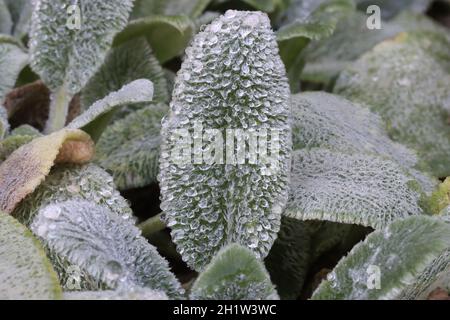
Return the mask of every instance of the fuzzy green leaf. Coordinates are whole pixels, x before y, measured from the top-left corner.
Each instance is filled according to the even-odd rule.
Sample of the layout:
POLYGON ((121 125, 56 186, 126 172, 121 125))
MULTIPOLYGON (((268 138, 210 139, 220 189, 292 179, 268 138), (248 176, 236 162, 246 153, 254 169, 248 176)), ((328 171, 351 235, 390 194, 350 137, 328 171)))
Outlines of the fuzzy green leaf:
POLYGON ((80 91, 101 65, 110 47, 116 33, 122 30, 127 25, 129 14, 133 5, 133 0, 78 0, 77 4, 82 18, 78 30, 74 19, 77 13, 69 10, 70 4, 65 0, 36 0, 32 20, 30 39, 31 65, 34 70, 53 92, 64 86, 69 94, 73 95, 80 91))
POLYGON ((168 300, 167 296, 164 292, 138 287, 133 287, 129 288, 120 289, 113 291, 95 291, 73 292, 67 292, 63 295, 65 300, 168 300))
POLYGON ((188 44, 192 37, 195 29, 195 25, 189 17, 182 15, 173 16, 155 15, 131 21, 123 31, 117 35, 114 41, 114 45, 117 46, 133 38, 145 36, 159 62, 164 63, 181 54, 188 44))
POLYGON ((128 219, 132 216, 132 212, 127 202, 115 188, 112 177, 102 169, 97 166, 92 164, 80 166, 59 166, 55 167, 40 186, 35 191, 22 201, 12 214, 21 222, 29 226, 40 208, 55 202, 62 202, 70 200, 89 201, 106 207, 113 212, 124 217, 124 219, 128 219))
POLYGON ((11 31, 14 36, 18 38, 22 38, 28 34, 30 28, 32 12, 34 8, 33 1, 27 0, 4 0, 10 11, 13 24, 11 31))
POLYGON ((367 53, 342 72, 336 84, 334 91, 339 94, 343 95, 353 101, 367 105, 372 111, 380 115, 387 124, 389 134, 394 139, 416 150, 419 156, 431 169, 435 176, 442 177, 450 175, 450 127, 448 121, 450 86, 450 65, 449 61, 450 39, 438 33, 424 32, 400 33, 395 39, 383 42, 367 53))
POLYGON ((190 298, 194 300, 271 300, 278 299, 277 293, 263 264, 256 257, 253 252, 237 244, 231 244, 219 251, 195 282, 190 293, 190 298))
POLYGON ((62 295, 62 291, 55 272, 52 268, 39 241, 31 234, 31 232, 13 218, 6 214, 0 213, 0 299, 5 300, 28 299, 26 300, 59 299, 62 295))
POLYGON ((395 162, 369 154, 354 154, 324 149, 294 151, 291 181, 291 194, 284 215, 303 220, 324 220, 349 224, 356 224, 376 228, 383 227, 395 220, 410 216, 424 214, 420 206, 423 196, 417 183, 395 162))
MULTIPOLYGON (((87 201, 106 207, 116 214, 121 216, 125 220, 130 220, 132 216, 132 211, 126 201, 115 188, 112 177, 102 169, 92 164, 83 166, 58 166, 54 168, 44 182, 30 195, 22 201, 12 214, 16 217, 23 223, 28 226, 30 225, 40 209, 50 204, 57 202, 62 202, 70 200, 87 201)), ((49 256, 61 282, 65 289, 73 290, 75 286, 73 282, 73 266, 64 257, 53 252, 49 252, 49 256)), ((97 279, 94 279, 84 272, 80 272, 79 277, 80 281, 76 284, 81 290, 98 290, 104 289, 103 283, 97 279)))
POLYGON ((9 10, 4 0, 0 0, 0 34, 5 34, 9 35, 11 32, 13 25, 12 18, 9 10))
POLYGON ((351 151, 357 153, 372 153, 396 161, 416 179, 427 194, 431 194, 439 182, 427 174, 417 169, 422 169, 415 152, 391 140, 386 129, 383 120, 377 115, 360 105, 351 102, 342 97, 322 92, 310 92, 292 96, 293 130, 293 141, 294 149, 306 148, 310 149, 315 147, 351 151))
POLYGON ((109 123, 116 110, 120 107, 131 104, 150 102, 153 97, 153 83, 150 81, 145 79, 141 79, 132 82, 126 85, 119 90, 115 92, 110 93, 101 100, 97 101, 82 114, 73 120, 67 127, 74 129, 81 129, 88 133, 94 140, 98 140, 102 133, 109 123))
POLYGON ((27 54, 14 39, 4 35, 0 35, 0 70, 2 71, 2 75, 0 78, 0 104, 1 106, 6 95, 14 86, 19 75, 22 70, 28 63, 28 56, 27 54))
MULTIPOLYGON (((154 85, 154 94, 153 101, 160 102, 168 102, 169 98, 169 94, 167 84, 163 70, 153 55, 151 50, 148 44, 144 38, 137 38, 112 49, 106 58, 104 63, 82 91, 82 109, 85 110, 94 103, 108 95, 111 92, 116 91, 133 81, 140 79, 146 79, 151 81, 154 85)), ((126 110, 129 105, 121 108, 126 110)), ((120 119, 124 116, 121 112, 120 119)))
POLYGON ((277 37, 280 49, 280 54, 288 72, 291 85, 291 89, 294 93, 298 91, 298 83, 301 72, 304 66, 304 61, 301 52, 304 50, 311 40, 319 40, 331 36, 335 29, 338 22, 354 10, 354 4, 352 0, 324 0, 320 1, 302 0, 293 1, 292 7, 288 10, 289 14, 285 25, 278 30, 277 37))
POLYGON ((31 227, 32 229, 52 251, 66 258, 69 262, 79 266, 93 277, 106 283, 108 287, 115 289, 120 285, 140 286, 146 288, 164 291, 170 298, 180 298, 183 292, 180 283, 170 271, 168 264, 148 242, 140 235, 140 231, 128 220, 124 219, 106 207, 87 201, 68 201, 59 203, 55 203, 40 209, 31 227))
POLYGON ((328 86, 334 81, 340 72, 352 62, 371 49, 377 44, 403 31, 427 30, 445 33, 447 31, 442 31, 443 27, 439 26, 430 19, 423 15, 409 12, 404 12, 391 21, 382 21, 382 28, 373 30, 367 29, 367 16, 361 12, 356 12, 344 19, 338 24, 335 32, 331 37, 318 41, 312 42, 305 51, 305 59, 307 63, 301 75, 302 80, 317 83, 322 83, 328 86))
MULTIPOLYGON (((39 131, 32 127, 28 125, 23 125, 11 131, 10 135, 3 140, 0 139, 0 163, 4 161, 16 150, 22 146, 27 144, 35 138, 43 136, 39 131)), ((0 125, 1 127, 1 120, 0 125)))
POLYGON ((102 167, 112 173, 115 182, 119 189, 123 190, 135 188, 143 187, 155 182, 159 169, 158 161, 161 139, 160 134, 162 118, 167 114, 169 108, 165 105, 150 105, 130 114, 122 120, 118 120, 108 127, 97 143, 96 156, 95 161, 102 167))
POLYGON ((0 209, 7 213, 11 213, 24 198, 35 190, 43 181, 55 164, 66 164, 70 163, 79 164, 83 164, 88 162, 92 159, 94 151, 94 146, 93 142, 87 134, 79 130, 64 129, 49 135, 37 138, 15 150, 5 161, 0 164, 0 209))
POLYGON ((340 261, 334 270, 320 286, 313 295, 313 299, 399 299, 403 298, 414 299, 427 298, 423 295, 437 284, 434 280, 448 273, 442 271, 444 265, 449 266, 450 258, 447 250, 450 246, 450 225, 437 219, 424 216, 419 216, 401 220, 393 223, 384 230, 375 231, 367 237, 365 241, 354 247, 348 255, 340 261), (380 270, 380 286, 374 288, 370 276, 380 270))
MULTIPOLYGON (((222 247, 230 243, 237 243, 252 249, 259 258, 264 258, 268 253, 276 237, 280 224, 281 214, 287 199, 289 169, 291 148, 289 119, 289 90, 284 68, 279 56, 274 34, 271 30, 269 20, 265 14, 256 12, 242 12, 230 10, 206 28, 195 37, 177 77, 169 116, 163 122, 159 183, 162 191, 162 209, 165 213, 165 219, 172 231, 172 237, 184 259, 193 269, 201 270, 222 247), (228 159, 219 159, 210 164, 191 159, 178 163, 177 149, 181 143, 176 138, 178 130, 186 130, 191 133, 198 122, 208 129, 214 129, 224 137, 228 128, 258 131, 264 128, 275 130, 279 135, 279 152, 276 159, 278 171, 262 160, 258 163, 230 164, 237 153, 238 147, 235 143, 228 159)), ((194 157, 202 156, 201 151, 194 151, 194 157)), ((214 142, 217 135, 203 145, 214 142)))

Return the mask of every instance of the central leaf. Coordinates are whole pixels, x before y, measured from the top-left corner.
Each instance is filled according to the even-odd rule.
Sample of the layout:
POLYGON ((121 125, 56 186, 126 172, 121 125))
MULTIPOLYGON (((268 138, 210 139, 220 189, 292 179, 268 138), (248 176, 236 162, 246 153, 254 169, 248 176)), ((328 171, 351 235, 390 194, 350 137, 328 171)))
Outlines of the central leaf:
POLYGON ((264 13, 229 11, 214 21, 195 37, 190 48, 186 52, 186 57, 176 80, 170 114, 163 122, 160 170, 160 182, 162 197, 162 208, 165 212, 165 219, 172 231, 172 237, 185 261, 196 270, 202 269, 223 246, 235 242, 253 250, 259 258, 264 258, 272 246, 280 226, 280 217, 287 200, 291 142, 289 120, 289 88, 285 70, 280 58, 275 36, 270 27, 270 21, 264 13), (194 149, 193 158, 179 161, 178 148, 194 149), (270 149, 266 154, 262 152, 252 153, 256 147, 259 151, 270 149), (257 146, 253 138, 259 135, 257 146), (277 155, 274 151, 278 145, 277 155), (210 152, 211 157, 205 156, 210 152))

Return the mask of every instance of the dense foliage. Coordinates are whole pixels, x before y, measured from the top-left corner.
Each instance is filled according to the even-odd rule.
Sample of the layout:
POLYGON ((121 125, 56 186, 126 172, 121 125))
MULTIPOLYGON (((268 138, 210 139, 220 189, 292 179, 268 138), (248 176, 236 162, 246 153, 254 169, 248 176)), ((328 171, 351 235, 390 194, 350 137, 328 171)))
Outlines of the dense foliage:
POLYGON ((450 102, 450 1, 412 0, 235 0, 0 0, 0 265, 0 298, 7 299, 363 299, 450 299, 450 102))

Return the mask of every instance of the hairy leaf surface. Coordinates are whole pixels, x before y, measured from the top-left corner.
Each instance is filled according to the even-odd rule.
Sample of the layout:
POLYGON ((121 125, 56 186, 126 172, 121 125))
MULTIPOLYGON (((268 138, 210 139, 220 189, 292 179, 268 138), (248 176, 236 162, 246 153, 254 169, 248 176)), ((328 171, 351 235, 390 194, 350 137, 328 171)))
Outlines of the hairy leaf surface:
MULTIPOLYGON (((230 11, 207 27, 195 37, 189 49, 176 81, 169 115, 163 122, 159 183, 162 191, 162 209, 165 213, 165 219, 172 231, 172 237, 184 259, 193 269, 201 270, 222 247, 230 243, 237 243, 252 249, 260 259, 268 254, 279 229, 281 214, 287 199, 287 194, 291 146, 289 121, 289 90, 284 68, 278 53, 277 45, 267 17, 264 13, 230 11), (253 132, 266 129, 278 136, 279 152, 275 160, 277 166, 262 155, 259 162, 238 164, 236 158, 237 150, 242 150, 230 139, 222 147, 228 146, 228 160, 217 151, 216 160, 180 159, 177 150, 181 144, 177 136, 178 130, 185 130, 188 136, 198 123, 206 129, 213 129, 225 138, 227 129, 238 129, 253 132)), ((217 138, 217 134, 204 140, 204 149, 217 138)), ((194 151, 195 158, 202 155, 200 150, 194 151)), ((184 144, 190 149, 191 141, 184 144)), ((243 139, 247 145, 248 137, 243 139)))
POLYGON ((88 162, 92 158, 94 151, 93 142, 87 134, 79 130, 64 129, 47 136, 37 138, 13 152, 0 166, 0 210, 10 214, 21 200, 36 189, 49 173, 52 166, 56 163, 74 163, 79 164, 88 162))
MULTIPOLYGON (((152 81, 154 88, 154 92, 153 101, 160 102, 168 102, 169 98, 169 94, 167 84, 163 70, 154 56, 150 47, 144 38, 137 38, 116 47, 111 50, 102 66, 84 88, 82 94, 82 109, 85 110, 90 106, 110 93, 119 90, 124 86, 138 79, 146 79, 152 81)), ((121 108, 126 110, 120 114, 122 117, 131 106, 125 106, 121 108)))
POLYGON ((316 147, 334 149, 340 151, 346 150, 359 153, 372 153, 396 161, 410 173, 419 182, 426 193, 430 195, 437 185, 438 181, 427 174, 417 169, 427 168, 417 160, 417 156, 415 152, 391 140, 385 127, 385 123, 380 117, 361 105, 355 104, 344 98, 323 92, 308 92, 292 96, 293 130, 293 141, 294 149, 306 148, 310 149, 316 147))
POLYGON ((28 63, 28 55, 14 39, 8 36, 0 35, 0 69, 2 72, 0 79, 0 106, 3 105, 4 99, 6 95, 14 86, 19 75, 22 70, 28 63))
POLYGON ((253 252, 248 249, 236 244, 231 244, 217 253, 210 263, 197 279, 194 284, 191 291, 190 298, 194 300, 270 300, 278 299, 278 295, 262 262, 257 259, 253 252))
POLYGON ((305 51, 305 59, 307 63, 301 75, 302 80, 318 83, 322 83, 328 86, 334 81, 340 72, 352 62, 371 49, 377 44, 385 40, 394 36, 400 32, 408 31, 425 30, 446 33, 445 29, 435 23, 430 19, 423 15, 409 12, 404 12, 391 21, 382 21, 382 28, 372 30, 367 28, 367 15, 360 12, 355 12, 339 22, 332 36, 321 40, 312 42, 305 51))
POLYGON ((442 264, 442 255, 445 254, 447 266, 449 262, 449 255, 444 253, 450 246, 450 225, 435 218, 420 216, 397 221, 388 226, 383 230, 376 231, 369 235, 365 241, 354 247, 348 255, 340 261, 334 270, 320 286, 313 295, 313 299, 398 299, 406 297, 410 299, 416 299, 423 298, 424 287, 416 288, 417 283, 425 284, 424 277, 428 280, 435 277, 441 270, 442 264), (379 288, 370 289, 371 285, 376 285, 369 277, 375 272, 379 272, 380 278, 379 288))
POLYGON ((161 138, 160 134, 161 128, 161 121, 168 111, 168 106, 161 104, 157 105, 150 105, 132 113, 122 120, 118 120, 107 128, 97 144, 95 162, 112 173, 115 182, 119 189, 123 190, 135 188, 143 187, 155 182, 159 171, 158 161, 159 161, 161 138))
POLYGON ((324 220, 349 224, 355 224, 377 228, 384 227, 393 221, 413 215, 424 214, 421 207, 422 195, 417 182, 411 177, 395 162, 369 154, 354 154, 324 149, 294 151, 291 182, 291 194, 284 215, 303 220, 324 220))
POLYGON ((56 274, 46 256, 44 250, 39 242, 31 233, 31 232, 13 218, 3 213, 0 213, 0 298, 3 300, 24 300, 50 300, 61 298, 62 292, 56 274))
POLYGON ((88 133, 94 140, 98 140, 102 133, 109 123, 115 112, 118 108, 131 104, 149 102, 152 100, 154 91, 153 84, 151 81, 144 79, 140 79, 123 86, 119 91, 112 92, 102 99, 96 102, 83 113, 72 121, 67 127, 73 129, 81 129, 88 133))
POLYGON ((67 92, 72 95, 80 91, 101 65, 112 43, 115 34, 123 29, 127 25, 129 14, 133 5, 133 0, 78 0, 77 4, 82 18, 78 29, 75 22, 77 12, 70 10, 70 4, 65 0, 35 0, 30 37, 31 67, 53 92, 64 86, 67 92))
POLYGON ((55 202, 62 202, 70 200, 87 201, 106 207, 113 212, 121 216, 125 219, 130 219, 132 215, 132 211, 127 202, 116 189, 112 177, 102 169, 95 165, 91 164, 85 165, 62 165, 54 167, 43 183, 31 194, 24 199, 14 211, 12 215, 16 217, 21 222, 29 226, 37 213, 41 208, 55 202))
POLYGON ((429 165, 435 176, 442 177, 450 175, 449 163, 450 153, 450 126, 448 126, 448 113, 450 109, 449 99, 450 93, 450 64, 448 59, 450 50, 450 40, 441 34, 428 32, 400 33, 395 39, 383 42, 367 53, 341 73, 338 80, 334 91, 349 98, 350 100, 367 105, 371 110, 380 115, 387 124, 389 133, 392 138, 416 150, 420 158, 429 165))
POLYGON ((119 45, 133 38, 145 36, 159 62, 164 63, 177 56, 185 49, 192 37, 195 29, 195 25, 191 19, 183 15, 171 16, 157 15, 147 17, 138 19, 131 21, 123 31, 117 35, 114 41, 115 46, 119 45))
POLYGON ((281 56, 288 72, 291 88, 294 93, 298 91, 298 83, 301 72, 304 66, 304 60, 301 53, 311 40, 319 40, 331 36, 335 29, 338 22, 354 10, 354 3, 350 0, 323 0, 319 1, 303 0, 295 0, 287 11, 289 13, 283 26, 277 31, 277 39, 279 43, 281 56))
POLYGON ((120 285, 135 285, 165 292, 172 298, 181 297, 183 290, 179 282, 170 271, 167 261, 160 256, 155 248, 148 243, 141 235, 139 230, 128 220, 124 219, 106 207, 87 201, 67 201, 65 202, 51 204, 41 209, 32 224, 32 229, 50 249, 88 272, 91 276, 104 282, 111 288, 116 288, 120 285))

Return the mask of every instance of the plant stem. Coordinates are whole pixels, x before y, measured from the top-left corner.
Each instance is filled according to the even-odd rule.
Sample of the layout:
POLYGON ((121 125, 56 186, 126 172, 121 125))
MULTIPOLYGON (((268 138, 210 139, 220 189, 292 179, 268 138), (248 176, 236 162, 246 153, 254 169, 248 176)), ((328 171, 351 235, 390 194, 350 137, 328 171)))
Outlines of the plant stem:
POLYGON ((67 91, 67 90, 64 84, 61 88, 56 91, 56 93, 52 94, 52 97, 50 106, 49 117, 46 124, 45 133, 49 134, 53 132, 57 131, 61 129, 65 126, 69 107, 70 102, 72 97, 67 91))
POLYGON ((165 223, 161 220, 161 213, 145 221, 138 225, 138 228, 141 229, 143 237, 148 237, 154 233, 164 230, 166 227, 165 223))

